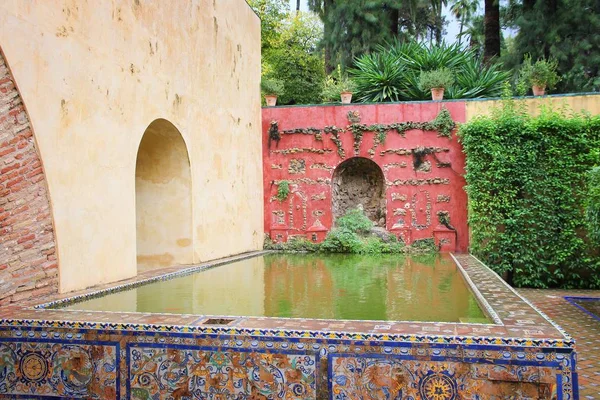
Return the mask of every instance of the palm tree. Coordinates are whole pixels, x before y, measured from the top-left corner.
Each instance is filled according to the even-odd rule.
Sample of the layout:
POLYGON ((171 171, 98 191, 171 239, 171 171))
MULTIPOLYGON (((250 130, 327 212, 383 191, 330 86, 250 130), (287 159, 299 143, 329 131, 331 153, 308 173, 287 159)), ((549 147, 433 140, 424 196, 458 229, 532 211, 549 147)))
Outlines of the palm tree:
POLYGON ((455 0, 451 6, 450 10, 454 15, 460 22, 460 29, 458 37, 459 41, 457 42, 461 45, 463 33, 463 29, 466 23, 470 21, 473 16, 477 11, 479 0, 455 0))
POLYGON ((499 0, 485 0, 484 4, 485 8, 484 25, 484 34, 485 38, 484 53, 484 61, 487 62, 492 58, 500 55, 501 38, 500 23, 500 11, 499 0))
POLYGON ((435 17, 435 30, 434 30, 436 42, 440 46, 442 39, 443 21, 442 12, 442 8, 447 5, 448 1, 446 0, 430 0, 431 8, 432 6, 432 11, 435 17))

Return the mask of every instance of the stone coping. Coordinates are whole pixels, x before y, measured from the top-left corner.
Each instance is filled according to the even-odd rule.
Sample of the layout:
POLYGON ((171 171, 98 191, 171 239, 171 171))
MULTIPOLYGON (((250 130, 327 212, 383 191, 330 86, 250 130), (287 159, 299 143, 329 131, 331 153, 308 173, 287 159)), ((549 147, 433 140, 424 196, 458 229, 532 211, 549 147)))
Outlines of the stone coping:
POLYGON ((128 289, 159 280, 166 280, 267 253, 263 251, 243 254, 189 267, 173 267, 145 272, 132 279, 77 292, 48 297, 44 304, 32 304, 12 305, 0 308, 0 327, 25 328, 57 328, 144 332, 145 334, 164 333, 243 335, 278 338, 337 339, 445 344, 486 345, 549 348, 574 348, 575 342, 556 324, 508 285, 495 273, 474 256, 466 254, 452 255, 459 269, 483 309, 493 322, 488 324, 472 323, 393 321, 332 320, 262 317, 193 315, 179 314, 87 311, 52 309, 48 307, 72 303, 100 295, 128 289))

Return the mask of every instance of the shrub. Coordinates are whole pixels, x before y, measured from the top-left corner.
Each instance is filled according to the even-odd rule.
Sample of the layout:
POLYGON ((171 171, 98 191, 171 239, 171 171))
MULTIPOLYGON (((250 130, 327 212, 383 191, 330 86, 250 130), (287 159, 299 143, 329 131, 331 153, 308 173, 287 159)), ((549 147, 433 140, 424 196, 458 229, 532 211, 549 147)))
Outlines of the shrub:
POLYGON ((353 92, 356 90, 356 86, 353 81, 346 76, 339 78, 332 76, 328 76, 325 80, 322 95, 323 102, 340 102, 340 96, 342 92, 353 92))
POLYGON ((276 76, 284 82, 285 90, 278 100, 280 104, 313 104, 321 102, 321 95, 325 78, 324 63, 320 55, 308 53, 297 49, 280 49, 272 52, 269 56, 269 61, 271 69, 276 76))
POLYGON ((588 180, 589 190, 586 207, 586 216, 590 238, 596 246, 600 246, 600 167, 595 167, 590 171, 588 180))
POLYGON ((447 88, 454 83, 454 78, 453 74, 451 70, 447 68, 443 68, 430 71, 421 71, 420 76, 419 83, 419 87, 423 90, 427 91, 436 88, 447 88))
POLYGON ((402 100, 404 96, 402 92, 404 73, 404 69, 396 56, 386 51, 380 51, 380 52, 364 55, 356 59, 354 65, 354 69, 349 71, 355 83, 359 101, 364 102, 392 102, 402 100))
POLYGON ((521 67, 519 75, 519 80, 525 83, 529 87, 534 86, 545 87, 549 89, 554 88, 559 79, 557 72, 558 64, 557 60, 547 60, 541 59, 532 64, 531 56, 526 55, 522 66, 521 67))
POLYGON ((392 235, 384 240, 377 236, 371 235, 372 222, 364 214, 361 208, 350 210, 336 221, 337 227, 331 230, 324 241, 319 244, 311 242, 301 237, 292 237, 285 243, 274 243, 267 235, 264 244, 264 249, 291 252, 314 252, 368 254, 401 254, 409 252, 425 253, 438 251, 432 238, 417 241, 413 246, 409 247, 392 235))
POLYGON ((284 92, 284 85, 282 81, 278 79, 263 77, 261 81, 261 89, 264 95, 272 95, 281 96, 284 92))
POLYGON ((282 201, 286 200, 289 194, 290 190, 289 186, 289 182, 285 180, 281 180, 278 185, 276 198, 281 202, 282 201))
POLYGON ((338 218, 335 225, 339 228, 348 230, 353 233, 364 234, 369 233, 373 226, 373 222, 365 215, 362 209, 358 208, 350 210, 344 215, 338 218))
POLYGON ((358 235, 354 232, 347 228, 333 228, 328 234, 325 240, 320 244, 320 251, 335 253, 359 253, 362 247, 361 241, 358 235))
POLYGON ((594 150, 600 147, 600 117, 589 117, 543 110, 539 117, 529 116, 508 99, 501 108, 495 110, 491 116, 480 117, 460 127, 459 134, 466 156, 466 177, 469 200, 469 224, 472 230, 471 250, 516 286, 545 288, 546 287, 600 287, 600 261, 595 246, 590 243, 584 209, 585 200, 588 195, 588 171, 600 161, 594 150))
POLYGON ((491 97, 498 97, 502 92, 503 83, 510 78, 510 72, 502 71, 499 64, 484 64, 473 49, 465 50, 457 44, 448 45, 444 44, 439 46, 410 42, 378 47, 375 52, 360 57, 355 60, 354 68, 349 70, 350 75, 357 84, 357 99, 362 102, 383 102, 407 100, 425 100, 430 98, 429 90, 423 90, 419 84, 421 71, 433 71, 446 68, 454 72, 455 85, 448 89, 445 97, 451 99, 491 97))

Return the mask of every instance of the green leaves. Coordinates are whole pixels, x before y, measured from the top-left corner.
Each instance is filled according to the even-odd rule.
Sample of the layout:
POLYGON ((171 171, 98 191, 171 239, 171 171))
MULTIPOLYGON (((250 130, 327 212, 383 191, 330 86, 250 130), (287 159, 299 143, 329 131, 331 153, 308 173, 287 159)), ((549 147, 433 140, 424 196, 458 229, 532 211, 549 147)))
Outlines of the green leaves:
POLYGON ((403 84, 404 69, 397 58, 390 51, 360 56, 355 62, 355 69, 349 71, 353 77, 358 95, 358 100, 362 102, 394 102, 402 99, 401 89, 403 84))
POLYGON ((586 204, 586 218, 590 234, 590 238, 596 246, 600 247, 600 167, 594 167, 588 174, 588 178, 589 192, 586 204))
POLYGON ((466 50, 455 44, 450 45, 430 46, 413 42, 402 43, 398 42, 392 45, 385 46, 378 46, 375 52, 361 56, 355 60, 354 67, 349 73, 357 85, 357 99, 362 102, 389 102, 407 100, 425 100, 430 99, 430 92, 421 88, 420 81, 421 74, 425 72, 445 70, 450 71, 456 81, 454 85, 448 86, 446 98, 454 99, 465 98, 498 97, 502 92, 504 82, 509 79, 510 73, 501 70, 498 64, 483 65, 474 50, 466 50))
POLYGON ((469 221, 472 231, 471 250, 498 272, 512 279, 512 283, 518 286, 539 287, 599 287, 600 253, 597 245, 592 244, 593 232, 589 227, 584 206, 590 204, 593 181, 588 178, 588 170, 600 162, 600 158, 595 149, 600 148, 600 117, 589 117, 575 114, 569 117, 565 111, 542 110, 540 117, 532 117, 523 112, 510 100, 488 117, 480 117, 460 127, 459 136, 467 155, 466 176, 469 199, 469 221))

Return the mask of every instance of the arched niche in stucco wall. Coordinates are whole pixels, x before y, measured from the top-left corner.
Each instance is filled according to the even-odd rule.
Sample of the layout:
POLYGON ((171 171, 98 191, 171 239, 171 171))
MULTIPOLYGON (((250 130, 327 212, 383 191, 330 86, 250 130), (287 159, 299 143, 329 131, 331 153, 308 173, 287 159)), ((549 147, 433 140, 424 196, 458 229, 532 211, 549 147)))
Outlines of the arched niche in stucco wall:
POLYGON ((150 124, 145 131, 138 149, 136 165, 136 223, 138 271, 161 267, 193 263, 192 228, 192 191, 190 162, 185 141, 176 127, 167 120, 157 119, 150 124))
POLYGON ((366 158, 358 157, 353 157, 341 163, 334 171, 332 183, 332 210, 334 221, 339 217, 343 215, 349 210, 362 205, 366 215, 378 226, 385 227, 385 179, 381 168, 374 162, 366 158))

